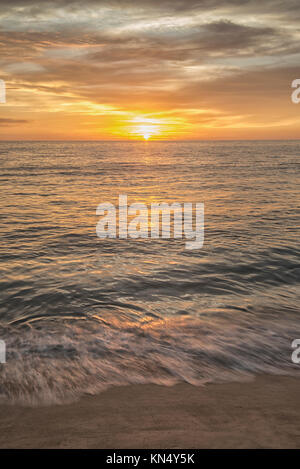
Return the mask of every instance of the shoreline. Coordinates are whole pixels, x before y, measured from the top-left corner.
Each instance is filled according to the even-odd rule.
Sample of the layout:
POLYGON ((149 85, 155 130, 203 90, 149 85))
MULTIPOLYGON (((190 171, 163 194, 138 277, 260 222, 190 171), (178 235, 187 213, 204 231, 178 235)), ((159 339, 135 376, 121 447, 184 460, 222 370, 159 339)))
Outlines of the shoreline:
POLYGON ((119 387, 113 387, 95 396, 87 396, 74 403, 40 407, 24 407, 17 405, 0 405, 0 448, 97 448, 101 449, 150 448, 156 449, 195 448, 300 448, 300 408, 299 403, 300 379, 294 377, 262 375, 251 381, 216 384, 209 384, 199 387, 183 383, 169 387, 151 384, 132 385, 119 387))

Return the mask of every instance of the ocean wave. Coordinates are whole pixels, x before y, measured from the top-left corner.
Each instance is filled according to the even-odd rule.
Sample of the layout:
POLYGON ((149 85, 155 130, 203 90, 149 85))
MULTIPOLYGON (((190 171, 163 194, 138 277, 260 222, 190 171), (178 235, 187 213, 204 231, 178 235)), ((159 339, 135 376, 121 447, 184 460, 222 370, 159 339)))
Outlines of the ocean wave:
POLYGON ((96 318, 74 320, 66 319, 65 323, 58 325, 56 321, 41 320, 18 329, 4 328, 1 332, 1 337, 5 338, 7 350, 7 362, 1 365, 1 376, 0 393, 3 401, 28 405, 41 405, 58 404, 73 401, 87 394, 96 394, 111 386, 150 383, 169 385, 182 381, 195 385, 202 385, 209 382, 223 382, 249 379, 256 374, 262 373, 283 374, 299 374, 299 367, 291 362, 291 343, 299 329, 299 323, 292 321, 269 321, 248 315, 229 320, 220 314, 196 320, 187 317, 165 320, 150 320, 142 324, 117 323, 111 324, 96 318))

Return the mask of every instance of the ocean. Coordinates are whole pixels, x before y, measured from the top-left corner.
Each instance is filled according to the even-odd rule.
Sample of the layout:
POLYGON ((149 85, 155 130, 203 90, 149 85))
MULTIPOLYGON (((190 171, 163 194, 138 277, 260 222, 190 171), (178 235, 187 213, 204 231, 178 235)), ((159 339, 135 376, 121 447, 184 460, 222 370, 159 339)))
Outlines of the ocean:
POLYGON ((148 383, 168 385, 183 381, 196 385, 252 379, 257 374, 299 374, 300 365, 292 363, 292 341, 300 337, 299 304, 300 282, 299 209, 299 141, 117 142, 0 142, 1 170, 0 339, 6 342, 6 363, 0 364, 0 397, 5 402, 38 405, 68 402, 87 394, 95 394, 111 386, 148 383), (119 194, 127 194, 129 203, 205 203, 204 244, 201 249, 187 250, 183 239, 98 239, 96 207, 105 201, 117 205, 119 194))

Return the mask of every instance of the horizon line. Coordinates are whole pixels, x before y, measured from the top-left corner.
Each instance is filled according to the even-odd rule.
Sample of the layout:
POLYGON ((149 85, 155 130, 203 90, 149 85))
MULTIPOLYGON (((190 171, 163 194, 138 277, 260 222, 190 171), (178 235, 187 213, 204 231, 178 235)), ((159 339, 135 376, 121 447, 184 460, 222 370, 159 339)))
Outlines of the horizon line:
POLYGON ((300 141, 300 138, 278 138, 280 139, 264 138, 257 139, 252 139, 175 139, 169 139, 171 140, 163 139, 154 139, 144 140, 132 139, 115 139, 111 140, 107 139, 0 139, 0 143, 3 142, 77 142, 81 143, 88 142, 93 142, 97 143, 102 142, 111 143, 115 142, 117 143, 121 142, 140 143, 144 143, 157 142, 161 143, 163 142, 167 143, 194 142, 207 142, 246 141, 300 141))

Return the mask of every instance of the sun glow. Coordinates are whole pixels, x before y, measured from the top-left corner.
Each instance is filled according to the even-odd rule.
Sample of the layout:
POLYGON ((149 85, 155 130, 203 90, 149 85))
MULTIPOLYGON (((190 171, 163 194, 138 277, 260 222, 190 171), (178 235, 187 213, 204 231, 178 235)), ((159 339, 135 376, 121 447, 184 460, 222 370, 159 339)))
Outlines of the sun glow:
POLYGON ((139 138, 140 137, 144 138, 144 140, 148 140, 152 137, 158 136, 162 134, 163 128, 161 120, 142 117, 137 117, 130 121, 134 124, 131 129, 130 133, 139 138))
POLYGON ((124 139, 149 141, 147 140, 160 140, 173 139, 187 131, 191 126, 182 118, 167 115, 165 116, 161 111, 153 115, 149 113, 143 115, 132 112, 127 115, 124 111, 124 117, 121 117, 119 113, 111 122, 111 124, 108 128, 108 132, 124 139))
POLYGON ((137 128, 136 130, 138 134, 139 134, 146 140, 147 140, 152 136, 158 133, 158 129, 153 126, 147 125, 143 125, 138 127, 137 128))

